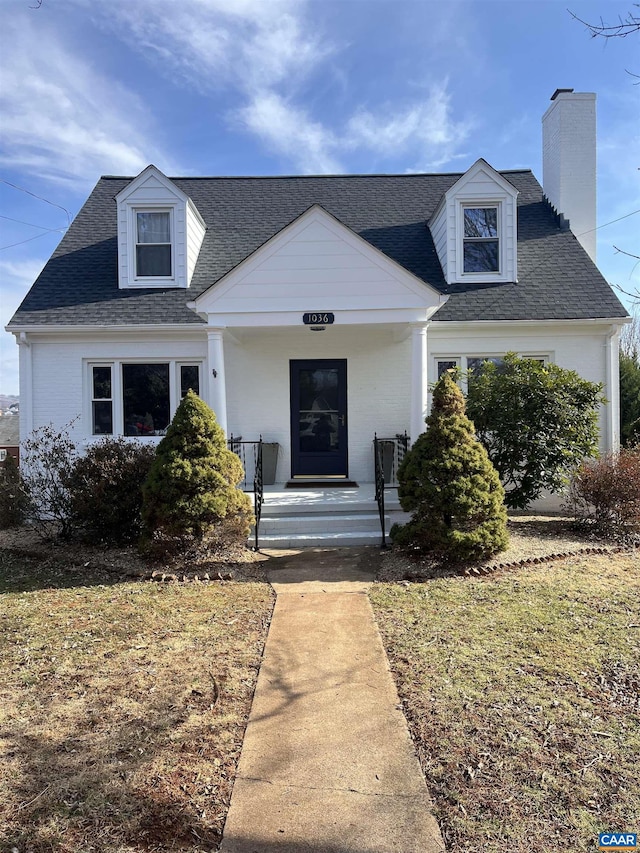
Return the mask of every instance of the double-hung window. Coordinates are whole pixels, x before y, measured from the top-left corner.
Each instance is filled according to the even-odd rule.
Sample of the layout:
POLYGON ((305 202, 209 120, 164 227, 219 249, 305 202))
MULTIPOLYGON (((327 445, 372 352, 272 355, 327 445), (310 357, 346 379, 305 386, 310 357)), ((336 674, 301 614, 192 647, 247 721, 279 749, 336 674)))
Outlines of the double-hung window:
POLYGON ((464 273, 483 273, 500 271, 499 219, 499 208, 495 206, 486 206, 478 207, 464 206, 463 211, 463 267, 464 273))
POLYGON ((137 210, 135 216, 136 252, 135 261, 137 278, 170 278, 173 273, 171 222, 171 212, 167 210, 137 210))

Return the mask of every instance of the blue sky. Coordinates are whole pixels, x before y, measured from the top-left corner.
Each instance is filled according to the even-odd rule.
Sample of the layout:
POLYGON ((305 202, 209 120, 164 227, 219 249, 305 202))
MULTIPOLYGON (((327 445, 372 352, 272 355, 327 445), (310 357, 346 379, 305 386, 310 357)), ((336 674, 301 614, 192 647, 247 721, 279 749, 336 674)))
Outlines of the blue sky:
MULTIPOLYGON (((628 217, 598 230, 598 264, 608 280, 632 292, 640 287, 640 267, 613 247, 640 254, 640 214, 626 216, 640 208, 640 87, 626 69, 640 74, 640 36, 610 40, 595 39, 567 12, 567 7, 584 20, 612 22, 632 9, 632 1, 512 0, 171 0, 42 0, 2 0, 0 7, 0 216, 0 324, 3 328, 101 174, 135 175, 151 161, 169 175, 252 175, 353 172, 464 171, 481 155, 497 169, 528 167, 542 180, 540 120, 556 87, 598 94, 598 225, 628 217)), ((12 336, 0 331, 0 393, 17 393, 17 349, 12 336)))

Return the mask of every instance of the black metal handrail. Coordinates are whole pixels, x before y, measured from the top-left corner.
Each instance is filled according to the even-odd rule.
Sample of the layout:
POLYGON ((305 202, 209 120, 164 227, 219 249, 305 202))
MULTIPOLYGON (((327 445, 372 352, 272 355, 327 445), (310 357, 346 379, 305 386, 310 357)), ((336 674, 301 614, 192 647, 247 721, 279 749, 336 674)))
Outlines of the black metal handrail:
POLYGON ((402 434, 396 434, 394 438, 379 437, 375 433, 373 442, 374 450, 374 473, 375 497, 378 507, 382 536, 381 548, 386 549, 385 500, 385 489, 398 489, 397 471, 408 450, 409 438, 406 431, 402 434))
POLYGON ((259 551, 259 528, 264 497, 263 470, 263 441, 261 435, 258 441, 243 441, 241 437, 234 437, 232 433, 227 442, 228 448, 239 457, 243 467, 244 479, 239 484, 245 492, 252 492, 254 497, 254 513, 255 519, 254 534, 255 550, 259 551))

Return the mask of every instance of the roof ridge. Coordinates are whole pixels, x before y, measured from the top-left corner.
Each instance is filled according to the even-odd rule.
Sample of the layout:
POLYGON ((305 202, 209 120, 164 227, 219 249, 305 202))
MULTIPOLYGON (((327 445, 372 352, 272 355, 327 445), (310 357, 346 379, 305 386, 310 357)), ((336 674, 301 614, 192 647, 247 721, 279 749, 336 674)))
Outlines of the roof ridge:
MULTIPOLYGON (((335 179, 375 178, 406 178, 429 177, 448 177, 465 175, 465 170, 455 172, 438 172, 428 173, 422 172, 400 173, 361 173, 327 174, 293 175, 288 174, 278 175, 195 175, 165 176, 170 180, 206 180, 210 181, 223 180, 284 180, 335 179)), ((494 170, 500 174, 533 174, 532 168, 494 170)), ((100 180, 134 180, 136 176, 114 175, 102 175, 100 180)))

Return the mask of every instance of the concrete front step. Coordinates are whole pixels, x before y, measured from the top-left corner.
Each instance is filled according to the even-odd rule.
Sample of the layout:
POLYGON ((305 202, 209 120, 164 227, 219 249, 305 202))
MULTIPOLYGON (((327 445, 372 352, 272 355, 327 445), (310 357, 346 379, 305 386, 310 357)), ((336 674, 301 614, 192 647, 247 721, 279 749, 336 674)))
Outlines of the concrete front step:
MULTIPOLYGON (((352 489, 308 489, 297 491, 276 488, 265 489, 258 540, 261 548, 322 547, 376 545, 381 543, 382 535, 377 504, 375 500, 373 484, 367 484, 363 487, 352 489)), ((386 495, 385 525, 387 533, 394 522, 406 520, 404 514, 400 512, 396 493, 391 492, 386 495)))
POLYGON ((334 547, 380 545, 382 541, 381 529, 376 532, 356 531, 321 532, 314 534, 301 533, 264 535, 260 534, 259 539, 260 550, 269 549, 310 548, 314 547, 325 548, 334 547))
POLYGON ((293 515, 262 515, 260 529, 265 534, 295 533, 302 532, 310 533, 350 531, 371 531, 380 530, 380 521, 378 513, 355 513, 328 512, 320 513, 293 515))

